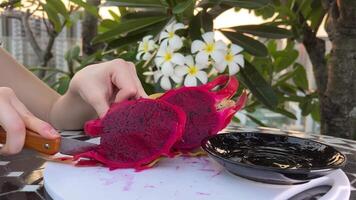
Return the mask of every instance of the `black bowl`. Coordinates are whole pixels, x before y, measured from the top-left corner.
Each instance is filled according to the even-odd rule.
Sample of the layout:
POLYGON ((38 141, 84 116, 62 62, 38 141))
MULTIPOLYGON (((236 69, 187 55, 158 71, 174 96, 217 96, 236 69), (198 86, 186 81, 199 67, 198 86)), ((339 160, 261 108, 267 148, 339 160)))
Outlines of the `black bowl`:
POLYGON ((331 146, 307 139, 284 135, 279 135, 266 133, 252 132, 229 132, 207 137, 202 142, 202 148, 215 160, 223 166, 230 172, 234 174, 248 179, 271 184, 297 184, 304 183, 312 179, 323 176, 345 165, 346 161, 346 157, 341 153, 331 146))

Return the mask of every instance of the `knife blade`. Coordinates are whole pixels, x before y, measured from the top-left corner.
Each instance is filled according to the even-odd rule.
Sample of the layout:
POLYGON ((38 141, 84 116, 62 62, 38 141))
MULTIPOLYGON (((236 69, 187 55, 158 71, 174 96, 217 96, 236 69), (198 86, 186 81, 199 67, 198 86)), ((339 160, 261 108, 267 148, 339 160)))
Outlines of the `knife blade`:
MULTIPOLYGON (((30 130, 26 130, 26 135, 25 140, 24 147, 35 150, 38 152, 43 153, 49 155, 53 155, 59 152, 67 155, 71 155, 87 151, 97 146, 98 145, 88 142, 73 139, 64 137, 60 137, 55 139, 47 139, 43 137, 37 133, 30 130)), ((0 126, 0 143, 3 144, 6 142, 6 133, 4 129, 0 126)))
POLYGON ((88 151, 98 146, 99 145, 90 142, 82 141, 70 138, 62 137, 61 138, 61 142, 59 152, 60 150, 60 153, 68 155, 73 155, 84 152, 88 151))

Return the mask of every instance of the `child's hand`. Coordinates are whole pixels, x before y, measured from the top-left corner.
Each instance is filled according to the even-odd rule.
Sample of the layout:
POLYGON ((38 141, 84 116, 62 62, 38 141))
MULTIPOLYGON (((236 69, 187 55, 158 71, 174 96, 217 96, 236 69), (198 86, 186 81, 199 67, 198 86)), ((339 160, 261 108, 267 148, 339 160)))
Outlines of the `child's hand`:
POLYGON ((133 98, 134 99, 147 96, 137 76, 135 67, 133 63, 125 61, 121 59, 114 60, 98 64, 88 66, 77 73, 73 78, 70 84, 69 93, 75 94, 79 94, 83 100, 92 106, 96 111, 99 117, 103 117, 109 108, 110 104, 114 102, 121 102, 121 101, 133 98))
POLYGON ((26 133, 26 128, 30 129, 38 133, 44 137, 49 139, 53 139, 59 137, 59 135, 55 129, 49 124, 41 120, 34 116, 16 96, 14 92, 10 88, 4 87, 0 87, 0 124, 7 133, 6 144, 1 148, 0 153, 2 155, 15 154, 21 151, 22 147, 23 147, 26 133))

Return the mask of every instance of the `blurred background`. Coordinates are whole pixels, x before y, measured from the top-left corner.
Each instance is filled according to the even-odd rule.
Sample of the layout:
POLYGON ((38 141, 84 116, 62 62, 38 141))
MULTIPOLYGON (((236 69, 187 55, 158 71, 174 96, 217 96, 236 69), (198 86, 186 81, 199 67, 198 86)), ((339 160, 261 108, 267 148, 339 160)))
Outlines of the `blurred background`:
MULTIPOLYGON (((197 32, 215 31, 215 37, 226 42, 231 41, 245 49, 244 54, 246 60, 249 64, 237 75, 243 86, 251 92, 248 104, 244 110, 236 115, 234 122, 250 127, 259 126, 267 126, 309 132, 330 134, 319 121, 323 119, 320 108, 321 84, 320 76, 317 67, 322 64, 325 68, 333 44, 325 30, 329 7, 324 7, 321 0, 298 1, 290 0, 257 0, 253 1, 215 0, 173 0, 114 0, 110 1, 96 0, 48 0, 7 0, 0 2, 0 36, 1 46, 11 53, 15 58, 49 85, 60 93, 65 93, 70 80, 78 70, 90 64, 116 58, 122 58, 135 62, 139 76, 147 92, 151 93, 163 91, 151 78, 143 75, 149 64, 135 60, 138 43, 146 34, 158 34, 172 18, 187 25, 189 30, 181 34, 192 40, 197 38, 197 32)), ((353 138, 355 134, 345 133, 337 136, 353 138)))

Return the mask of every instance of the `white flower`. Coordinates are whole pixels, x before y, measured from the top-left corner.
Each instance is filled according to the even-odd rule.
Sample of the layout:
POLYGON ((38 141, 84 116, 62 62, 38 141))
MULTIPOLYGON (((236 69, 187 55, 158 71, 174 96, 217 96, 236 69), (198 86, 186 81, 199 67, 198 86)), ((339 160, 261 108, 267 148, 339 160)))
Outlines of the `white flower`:
POLYGON ((174 52, 174 50, 169 46, 166 45, 168 44, 161 44, 156 56, 155 61, 156 66, 161 70, 164 75, 169 76, 174 73, 174 66, 177 65, 183 65, 184 63, 184 57, 182 54, 174 52))
POLYGON ((160 81, 160 85, 162 89, 167 90, 171 89, 172 87, 171 81, 170 78, 176 83, 178 83, 182 82, 182 77, 178 76, 174 71, 172 74, 168 75, 163 74, 160 70, 156 70, 158 71, 153 72, 154 80, 157 84, 158 81, 160 81))
POLYGON ((184 29, 184 24, 180 23, 177 23, 173 22, 165 27, 165 30, 161 32, 159 40, 161 43, 163 39, 164 40, 163 43, 168 43, 168 45, 175 49, 180 49, 183 45, 182 38, 175 34, 176 31, 182 29, 184 29))
POLYGON ((156 49, 156 45, 154 41, 154 40, 150 39, 154 36, 150 35, 148 35, 143 38, 143 39, 139 44, 138 50, 138 54, 136 55, 136 59, 139 60, 144 59, 142 60, 147 60, 152 56, 151 52, 156 49))
POLYGON ((227 66, 228 66, 229 71, 229 75, 233 75, 237 73, 240 69, 240 67, 244 67, 244 59, 242 54, 239 53, 243 50, 240 46, 233 44, 231 44, 230 48, 228 48, 224 56, 223 61, 215 63, 214 66, 220 73, 224 72, 227 66))
POLYGON ((223 60, 223 56, 224 52, 226 49, 226 45, 224 42, 220 41, 214 41, 214 33, 212 32, 207 32, 202 35, 204 42, 200 40, 197 40, 193 41, 191 48, 191 52, 194 53, 199 52, 196 56, 196 62, 198 63, 202 63, 207 64, 209 59, 209 56, 211 56, 215 62, 220 62, 223 60))
POLYGON ((184 76, 186 75, 184 82, 184 85, 187 86, 196 86, 197 84, 197 79, 201 81, 200 82, 204 84, 206 83, 208 79, 207 77, 207 73, 201 69, 207 68, 205 67, 207 66, 200 63, 195 63, 192 56, 190 55, 185 57, 185 66, 180 66, 176 67, 176 74, 179 76, 184 76))

